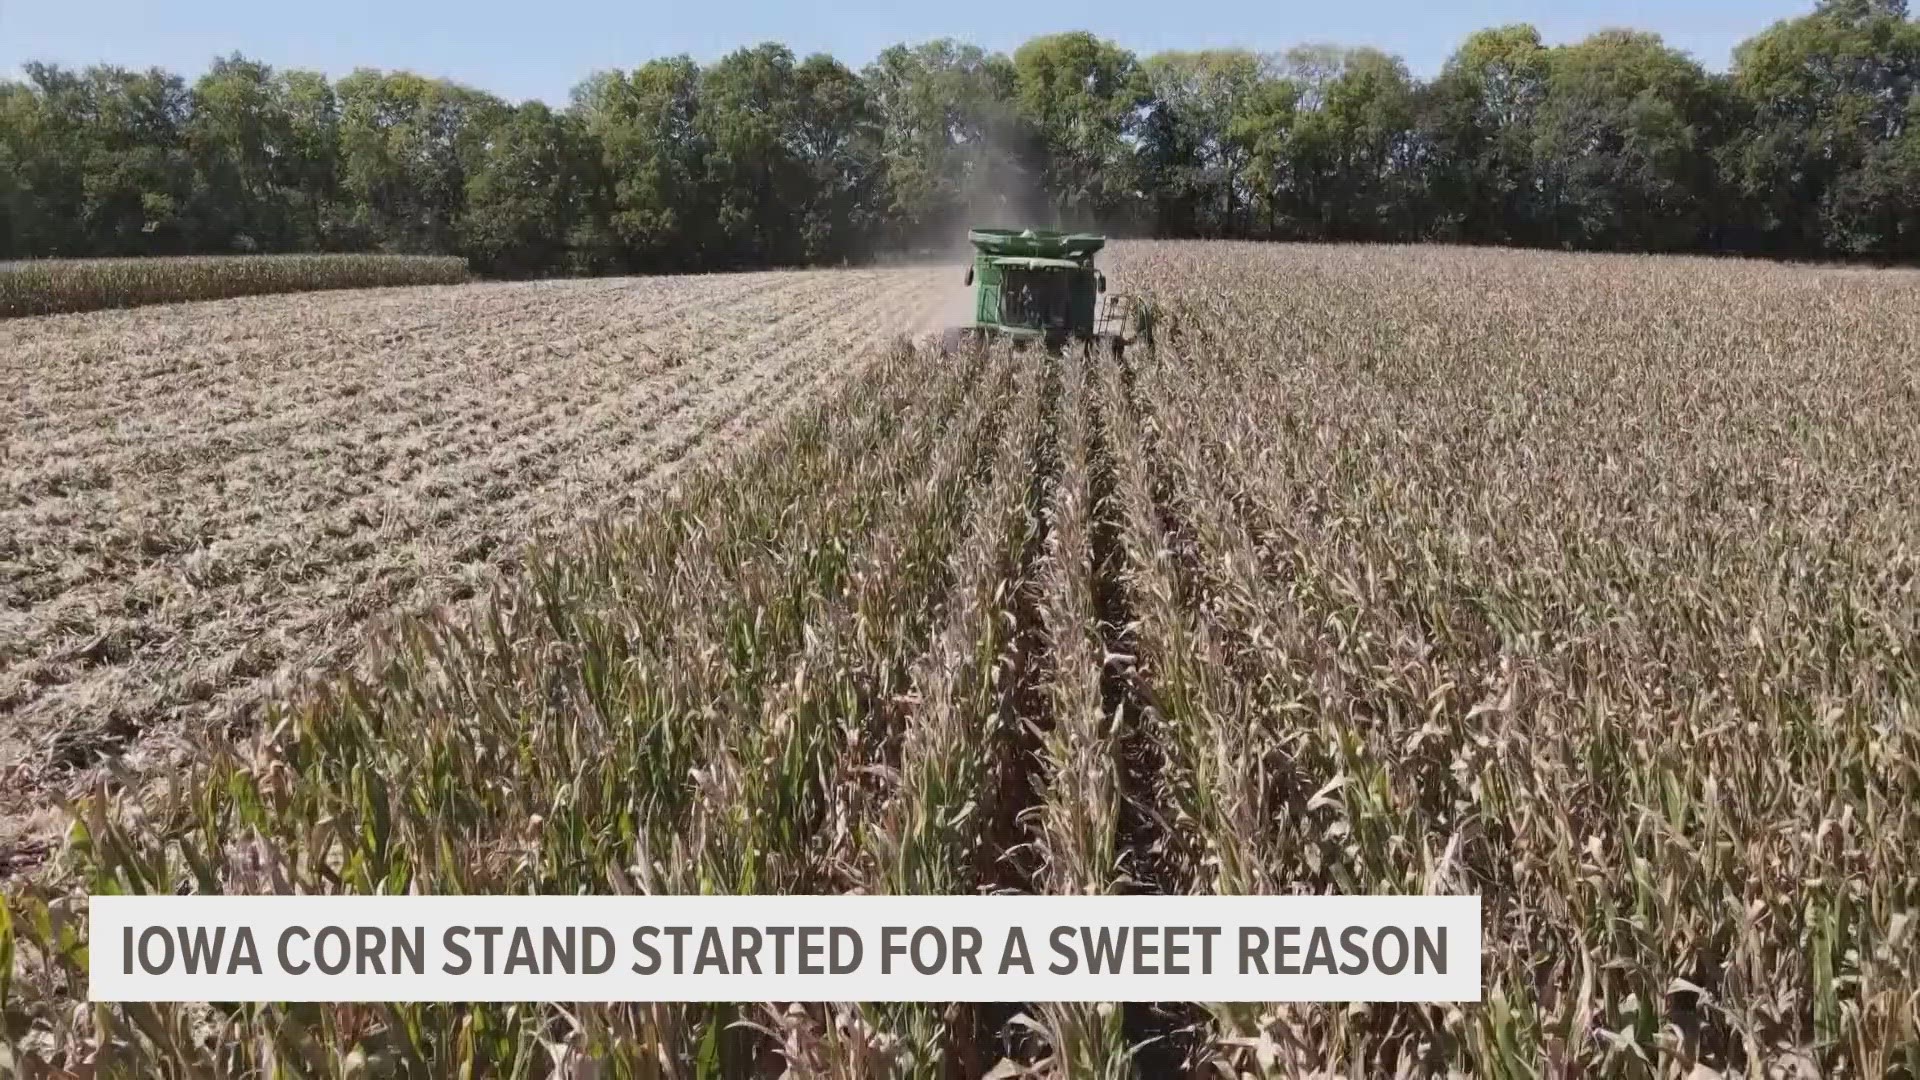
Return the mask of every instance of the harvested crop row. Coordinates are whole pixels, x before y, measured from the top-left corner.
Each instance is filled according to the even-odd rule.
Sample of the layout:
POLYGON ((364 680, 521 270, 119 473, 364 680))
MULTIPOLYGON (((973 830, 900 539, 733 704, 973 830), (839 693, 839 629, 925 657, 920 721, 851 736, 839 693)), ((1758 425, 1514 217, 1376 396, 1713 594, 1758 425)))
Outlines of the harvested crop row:
POLYGON ((646 283, 644 318, 612 319, 585 299, 553 288, 521 294, 476 286, 473 297, 482 309, 461 320, 458 306, 443 312, 416 299, 414 311, 394 313, 365 294, 236 301, 222 318, 196 308, 187 322, 206 331, 198 341, 142 323, 125 313, 8 324, 0 333, 18 338, 17 441, 41 446, 48 469, 141 469, 163 438, 166 457, 220 456, 230 471, 240 464, 231 455, 265 451, 320 427, 339 426, 338 436, 361 436, 367 414, 404 426, 422 406, 471 411, 474 423, 490 419, 502 381, 537 389, 533 374, 560 376, 586 384, 685 366, 688 350, 672 346, 696 332, 680 321, 694 311, 711 327, 760 326, 769 313, 789 313, 834 288, 830 280, 794 274, 751 289, 713 277, 700 289, 646 283), (50 322, 75 323, 75 333, 50 342, 20 332, 50 322), (130 416, 126 402, 137 398, 144 407, 130 416))
MULTIPOLYGON (((213 382, 190 394, 152 394, 168 378, 199 378, 200 368, 131 368, 145 401, 115 400, 113 356, 148 349, 139 336, 94 336, 95 377, 52 399, 30 378, 6 399, 33 431, 7 437, 11 470, 0 512, 9 557, 0 573, 0 699, 9 713, 14 770, 38 782, 144 734, 245 715, 275 687, 358 651, 352 627, 395 609, 415 609, 475 592, 529 540, 565 534, 601 514, 639 505, 656 475, 751 417, 763 422, 798 404, 872 348, 872 324, 911 325, 930 304, 914 272, 891 274, 770 274, 663 284, 664 328, 643 319, 654 307, 651 281, 588 287, 589 298, 557 286, 476 286, 389 316, 389 325, 412 325, 397 345, 383 349, 380 329, 337 314, 391 301, 348 293, 243 301, 285 323, 278 341, 242 336, 213 382), (681 310, 703 310, 718 345, 696 359, 681 310), (342 406, 342 372, 362 389, 342 406), (74 425, 54 438, 58 416, 74 425)), ((8 363, 58 376, 75 366, 74 344, 32 333, 41 320, 19 320, 0 330, 24 339, 8 363)), ((146 326, 152 310, 57 319, 146 326)), ((168 752, 150 737, 137 744, 142 756, 168 752)), ((176 319, 213 319, 199 307, 180 309, 176 319)))

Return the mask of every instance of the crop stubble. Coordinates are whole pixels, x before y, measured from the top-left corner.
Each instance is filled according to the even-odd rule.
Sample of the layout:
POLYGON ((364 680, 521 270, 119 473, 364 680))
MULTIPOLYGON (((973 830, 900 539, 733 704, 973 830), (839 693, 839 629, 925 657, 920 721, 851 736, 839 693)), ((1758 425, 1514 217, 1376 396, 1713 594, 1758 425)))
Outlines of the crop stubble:
POLYGON ((924 271, 762 274, 299 295, 0 323, 6 487, 0 505, 0 715, 7 715, 10 787, 71 774, 110 747, 155 748, 161 735, 204 734, 178 721, 234 718, 292 676, 351 657, 369 618, 468 596, 529 541, 556 536, 646 500, 670 467, 783 415, 871 350, 877 338, 916 327, 933 301, 924 271))

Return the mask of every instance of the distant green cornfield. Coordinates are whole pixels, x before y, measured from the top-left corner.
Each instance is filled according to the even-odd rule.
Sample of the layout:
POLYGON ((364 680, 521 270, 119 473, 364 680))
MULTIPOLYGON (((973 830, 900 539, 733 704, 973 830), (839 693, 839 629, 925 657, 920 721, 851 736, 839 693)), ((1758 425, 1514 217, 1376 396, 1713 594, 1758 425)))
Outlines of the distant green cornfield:
POLYGON ((350 254, 304 254, 128 259, 51 260, 0 265, 0 318, 73 312, 252 295, 348 288, 461 283, 468 277, 465 260, 454 257, 350 254))

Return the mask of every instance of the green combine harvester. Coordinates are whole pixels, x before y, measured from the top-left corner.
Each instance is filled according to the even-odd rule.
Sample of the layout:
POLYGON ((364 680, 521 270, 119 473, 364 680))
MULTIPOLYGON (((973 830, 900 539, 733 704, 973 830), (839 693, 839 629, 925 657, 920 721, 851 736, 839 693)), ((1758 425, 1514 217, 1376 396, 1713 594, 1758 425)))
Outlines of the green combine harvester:
POLYGON ((1151 322, 1145 305, 1133 296, 1106 293, 1106 277, 1094 266, 1093 257, 1106 243, 1100 234, 980 228, 967 234, 976 254, 964 281, 974 289, 973 324, 948 330, 942 341, 950 351, 993 338, 1011 339, 1016 345, 1039 345, 1054 353, 1075 341, 1089 349, 1108 343, 1117 353, 1136 340, 1151 343, 1151 322))

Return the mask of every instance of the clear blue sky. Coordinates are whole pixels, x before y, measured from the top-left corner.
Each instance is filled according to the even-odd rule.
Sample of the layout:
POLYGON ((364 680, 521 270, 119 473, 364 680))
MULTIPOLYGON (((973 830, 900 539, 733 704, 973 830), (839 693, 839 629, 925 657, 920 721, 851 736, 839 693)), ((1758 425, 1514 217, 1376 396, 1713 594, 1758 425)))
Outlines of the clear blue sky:
POLYGON ((1150 0, 948 0, 905 7, 881 0, 847 0, 835 4, 782 0, 339 0, 325 5, 286 0, 0 0, 0 72, 11 73, 33 59, 75 66, 103 62, 142 68, 157 65, 192 78, 216 56, 236 50, 276 66, 315 68, 337 77, 359 66, 401 68, 451 78, 515 101, 536 97, 560 105, 575 82, 596 69, 632 67, 653 57, 685 53, 706 62, 742 45, 774 39, 802 54, 823 50, 858 68, 889 44, 949 36, 1004 50, 1035 34, 1066 29, 1091 29, 1143 54, 1164 49, 1238 45, 1271 52, 1308 41, 1372 45, 1401 55, 1418 75, 1432 74, 1467 32, 1521 20, 1537 25, 1549 42, 1571 41, 1597 29, 1624 26, 1657 32, 1713 70, 1725 69, 1733 45, 1776 20, 1810 11, 1814 0, 1150 0))

